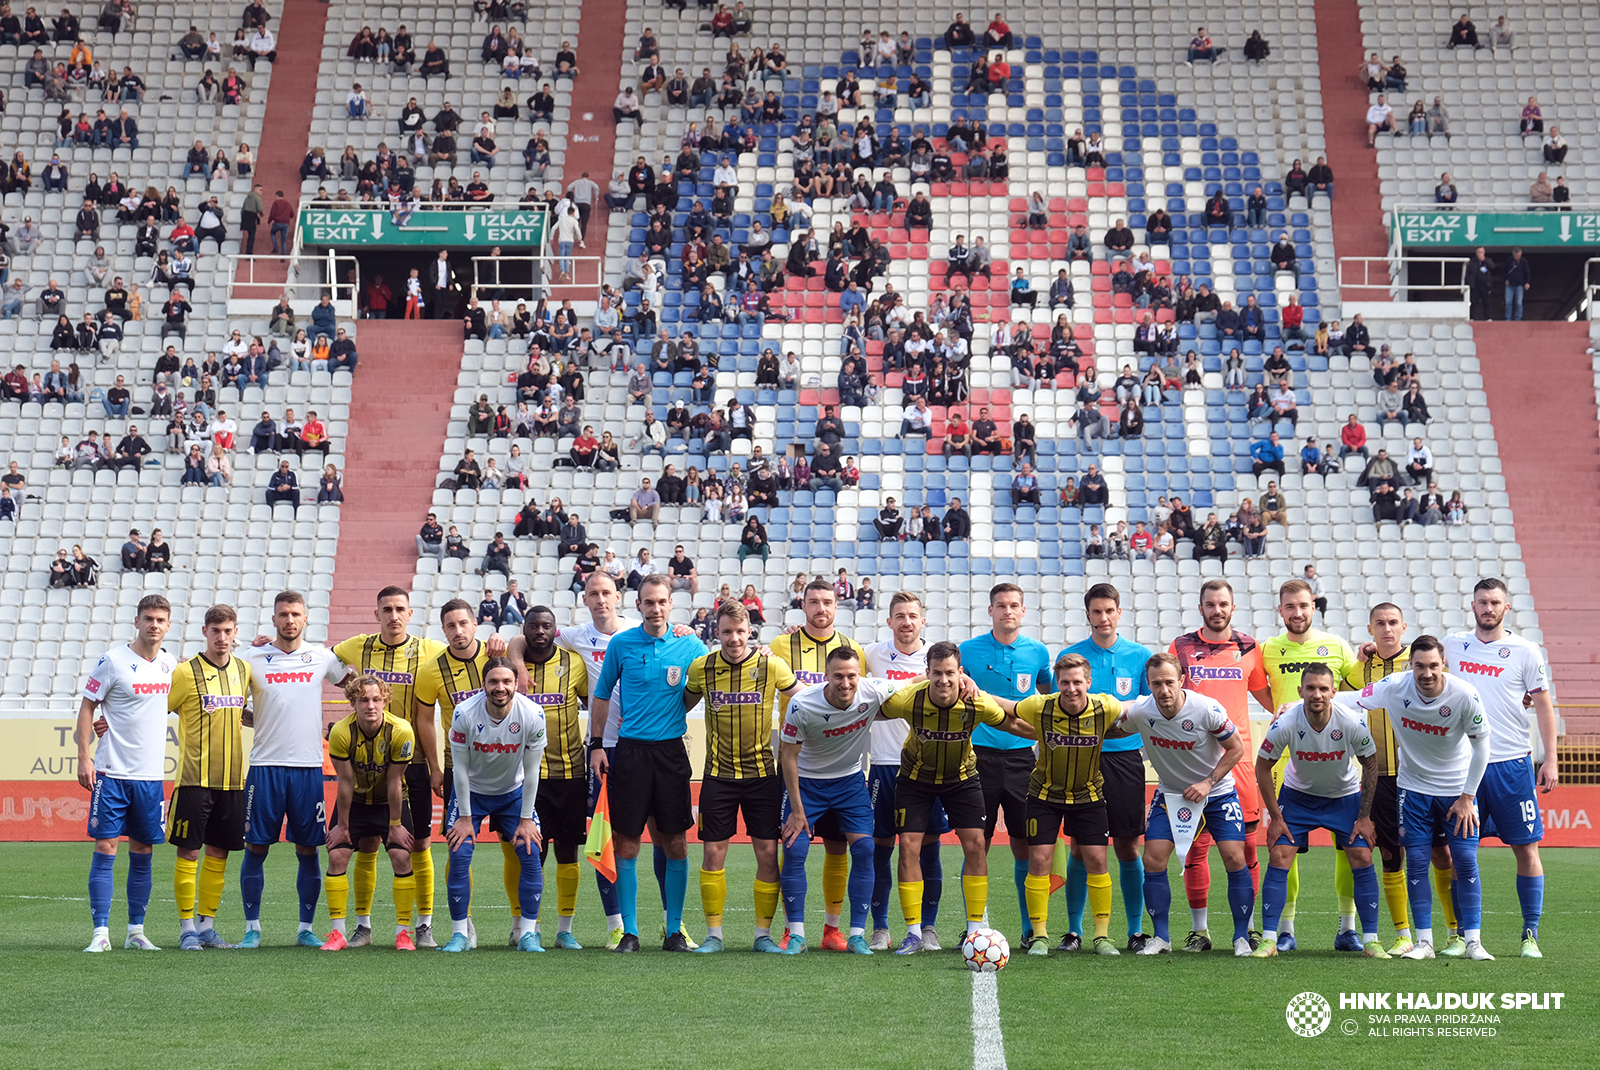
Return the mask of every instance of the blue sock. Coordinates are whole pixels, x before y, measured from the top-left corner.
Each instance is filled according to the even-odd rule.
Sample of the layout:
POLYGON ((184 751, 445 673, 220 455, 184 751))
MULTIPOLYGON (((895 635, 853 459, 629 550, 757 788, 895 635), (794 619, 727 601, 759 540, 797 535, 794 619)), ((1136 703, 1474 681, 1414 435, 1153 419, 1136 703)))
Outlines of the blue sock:
POLYGON ((1414 930, 1432 930, 1432 900, 1433 892, 1429 868, 1431 864, 1431 846, 1425 843, 1419 846, 1408 845, 1406 849, 1406 880, 1411 924, 1414 930))
POLYGON ((638 932, 637 917, 637 896, 638 892, 637 859, 617 857, 615 861, 617 876, 613 891, 625 933, 637 936, 638 932))
POLYGON ((239 876, 244 916, 247 921, 259 921, 264 885, 264 864, 266 860, 266 854, 257 852, 246 847, 239 876))
MULTIPOLYGON (((1083 918, 1087 901, 1087 870, 1082 860, 1069 854, 1065 885, 1065 894, 1068 914, 1067 931, 1081 935, 1083 931, 1083 918)), ((1143 885, 1143 873, 1141 868, 1139 876, 1141 890, 1143 885)))
POLYGON ((129 869, 126 888, 128 900, 129 923, 136 925, 143 924, 151 895, 153 879, 152 874, 153 852, 137 853, 129 852, 129 869))
POLYGON ((1024 936, 1031 935, 1032 929, 1030 917, 1027 906, 1025 882, 1028 874, 1029 862, 1025 859, 1014 859, 1014 865, 1013 874, 1020 907, 1024 936))
POLYGON ((1164 869, 1158 872, 1145 870, 1143 886, 1143 897, 1152 918, 1155 937, 1169 941, 1169 931, 1168 916, 1171 904, 1171 891, 1167 873, 1164 869))
POLYGON ((1228 872, 1228 900, 1234 923, 1233 939, 1247 938, 1254 911, 1255 892, 1248 868, 1243 866, 1237 870, 1228 872))
POLYGON ((894 844, 884 844, 874 843, 873 872, 874 879, 871 906, 872 919, 875 928, 887 928, 889 901, 894 889, 894 877, 891 866, 894 844))
POLYGON ((621 912, 618 903, 618 895, 615 884, 597 870, 595 874, 597 888, 602 905, 603 912, 608 916, 619 915, 621 912))
POLYGON ((1136 858, 1131 860, 1119 861, 1119 879, 1128 925, 1128 931, 1130 935, 1141 932, 1145 906, 1144 878, 1142 862, 1136 858))
POLYGON ((299 921, 304 924, 314 924, 318 905, 322 892, 321 866, 318 853, 314 851, 308 854, 298 854, 298 868, 296 884, 299 903, 299 921))
POLYGON ((469 837, 457 848, 449 853, 447 871, 447 888, 450 914, 453 922, 463 921, 469 917, 472 893, 471 866, 474 850, 474 840, 469 837))
POLYGON ((785 919, 789 922, 804 922, 807 890, 806 859, 810 844, 809 838, 803 831, 793 843, 784 847, 780 881, 785 919))
POLYGON ((1517 891, 1523 914, 1524 928, 1532 938, 1537 938, 1542 909, 1545 879, 1542 874, 1535 876, 1517 876, 1516 883, 1517 891))
POLYGON ((1477 841, 1452 841, 1450 845, 1456 878, 1452 886, 1452 892, 1457 902, 1458 916, 1462 929, 1481 929, 1481 900, 1482 891, 1477 858, 1477 841))
POLYGON ((1264 931, 1277 932, 1280 916, 1287 899, 1287 883, 1289 871, 1287 867, 1281 868, 1269 865, 1262 880, 1261 892, 1262 898, 1262 923, 1264 931))
POLYGON ((1379 887, 1375 866, 1370 864, 1363 868, 1351 868, 1354 881, 1354 894, 1362 934, 1376 933, 1379 913, 1379 887))
POLYGON ((666 927, 669 934, 678 932, 682 925, 687 886, 688 863, 687 858, 679 859, 666 858, 665 862, 663 882, 663 891, 666 914, 666 927))
POLYGON ((919 857, 924 882, 922 923, 925 928, 936 928, 943 881, 942 856, 939 842, 925 843, 919 857))
POLYGON ((870 912, 874 882, 874 843, 870 838, 864 837, 852 842, 849 848, 851 859, 847 890, 851 929, 865 929, 870 912))
POLYGON ((517 850, 520 862, 519 885, 518 892, 521 916, 529 918, 539 917, 543 886, 541 857, 539 852, 524 847, 517 850))
POLYGON ((108 926, 110 909, 114 891, 113 877, 115 864, 115 856, 96 851, 91 854, 91 865, 88 886, 93 926, 97 928, 108 926))
POLYGON ((654 871, 662 904, 665 911, 668 899, 667 886, 668 859, 664 848, 658 844, 652 844, 652 858, 654 871))

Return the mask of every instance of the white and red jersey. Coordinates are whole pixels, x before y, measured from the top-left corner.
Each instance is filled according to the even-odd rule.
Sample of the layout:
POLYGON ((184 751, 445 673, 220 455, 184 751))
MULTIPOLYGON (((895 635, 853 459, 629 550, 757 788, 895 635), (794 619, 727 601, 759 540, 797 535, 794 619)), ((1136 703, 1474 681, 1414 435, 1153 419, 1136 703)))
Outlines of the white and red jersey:
POLYGON ((1427 699, 1417 690, 1414 673, 1402 670, 1366 687, 1355 700, 1362 709, 1386 709, 1394 735, 1399 759, 1397 787, 1433 796, 1449 797, 1476 793, 1477 783, 1467 784, 1472 746, 1488 746, 1493 737, 1476 688, 1465 681, 1447 674, 1441 694, 1427 699))
POLYGON ((882 703, 898 688, 894 683, 861 677, 853 703, 843 711, 829 702, 825 694, 828 684, 815 684, 794 695, 785 714, 780 736, 781 742, 801 745, 797 765, 799 775, 806 778, 825 780, 861 775, 862 761, 870 740, 869 726, 878 718, 882 703))
POLYGON ((523 787, 522 817, 532 817, 540 766, 547 741, 546 722, 542 708, 526 695, 516 694, 506 715, 498 722, 489 716, 487 693, 480 691, 456 706, 449 732, 449 745, 452 750, 457 812, 463 816, 471 813, 470 793, 496 797, 523 787))
MULTIPOLYGON (((615 634, 640 625, 639 621, 629 620, 618 616, 616 632, 608 634, 601 631, 591 622, 561 629, 558 638, 559 645, 584 657, 591 681, 598 679, 608 645, 615 634)), ((615 746, 622 721, 624 702, 620 686, 609 695, 594 695, 590 697, 605 699, 609 701, 607 721, 603 733, 603 745, 608 748, 615 746)), ((592 737, 593 728, 591 724, 590 731, 592 737)))
POLYGON ((323 765, 323 728, 322 693, 324 680, 338 685, 351 671, 331 650, 320 644, 306 643, 287 653, 274 644, 246 648, 240 655, 251 669, 251 703, 254 727, 249 761, 252 766, 260 765, 319 768, 323 765))
POLYGON ((168 700, 172 675, 179 663, 177 658, 163 650, 150 660, 143 659, 129 644, 108 650, 86 678, 81 695, 99 704, 97 714, 105 718, 109 729, 99 740, 95 758, 96 771, 120 779, 156 781, 164 780, 167 736, 168 700))
MULTIPOLYGON (((898 649, 891 638, 865 647, 867 671, 873 676, 892 682, 901 683, 926 673, 926 651, 931 644, 926 640, 922 640, 916 652, 908 654, 898 649)), ((876 720, 870 727, 869 763, 876 765, 900 766, 906 737, 910 729, 909 722, 902 719, 876 720)))
POLYGON ((1529 640, 1509 633, 1494 641, 1486 643, 1478 639, 1474 631, 1452 634, 1444 640, 1448 670, 1476 688, 1490 727, 1490 763, 1525 758, 1530 752, 1530 729, 1534 718, 1533 711, 1523 706, 1524 695, 1548 689, 1548 669, 1540 647, 1529 640))
MULTIPOLYGON (((1184 688, 1182 705, 1172 718, 1164 717, 1153 696, 1143 696, 1122 707, 1122 715, 1115 723, 1126 730, 1138 732, 1143 738, 1147 757, 1156 771, 1162 792, 1181 793, 1190 786, 1209 777, 1223 755, 1222 741, 1234 735, 1236 730, 1223 706, 1215 700, 1184 688)), ((1210 797, 1224 796, 1236 789, 1231 771, 1210 790, 1210 797)))
POLYGON ((1272 722, 1257 757, 1275 762, 1287 756, 1283 782, 1286 787, 1317 797, 1336 799, 1360 792, 1360 769, 1353 759, 1376 754, 1376 747, 1361 712, 1335 701, 1327 724, 1319 731, 1310 723, 1301 701, 1292 704, 1272 722))

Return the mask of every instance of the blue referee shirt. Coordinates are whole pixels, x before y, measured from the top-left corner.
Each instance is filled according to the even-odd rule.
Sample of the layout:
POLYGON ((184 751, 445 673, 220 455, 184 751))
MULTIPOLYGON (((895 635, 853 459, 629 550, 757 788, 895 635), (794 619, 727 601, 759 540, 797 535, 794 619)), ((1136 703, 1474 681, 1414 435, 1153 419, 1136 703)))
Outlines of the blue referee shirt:
MULTIPOLYGON (((1120 702, 1126 703, 1150 694, 1144 668, 1152 653, 1147 647, 1120 636, 1110 649, 1102 648, 1091 636, 1066 648, 1063 652, 1080 655, 1089 662, 1091 669, 1090 692, 1111 695, 1120 702)), ((1142 745, 1141 736, 1134 734, 1124 737, 1106 739, 1101 747, 1103 752, 1138 751, 1142 745)))
POLYGON ((626 712, 619 730, 619 738, 650 742, 681 738, 687 732, 687 717, 682 698, 691 663, 707 652, 707 647, 694 636, 674 637, 670 630, 662 637, 653 637, 641 626, 617 632, 607 647, 598 682, 590 690, 594 696, 607 696, 620 682, 622 694, 627 696, 626 712))
MULTIPOLYGON (((1017 702, 1033 694, 1053 692, 1049 651, 1043 643, 1021 635, 1010 645, 1001 644, 991 632, 970 639, 960 644, 964 671, 988 694, 1017 702)), ((973 733, 972 741, 975 746, 1006 750, 1032 749, 1033 741, 1000 730, 987 724, 980 724, 973 733)))

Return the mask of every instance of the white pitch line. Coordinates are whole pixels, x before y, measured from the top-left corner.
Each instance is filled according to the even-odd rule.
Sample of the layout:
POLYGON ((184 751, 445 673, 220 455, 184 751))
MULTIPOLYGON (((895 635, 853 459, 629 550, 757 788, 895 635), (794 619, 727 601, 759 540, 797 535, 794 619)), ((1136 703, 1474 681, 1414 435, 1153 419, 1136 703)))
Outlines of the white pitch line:
POLYGON ((972 1029, 974 1046, 973 1061, 974 1070, 1006 1070, 1007 1065, 1001 1028, 996 974, 991 973, 973 973, 972 978, 972 1029))

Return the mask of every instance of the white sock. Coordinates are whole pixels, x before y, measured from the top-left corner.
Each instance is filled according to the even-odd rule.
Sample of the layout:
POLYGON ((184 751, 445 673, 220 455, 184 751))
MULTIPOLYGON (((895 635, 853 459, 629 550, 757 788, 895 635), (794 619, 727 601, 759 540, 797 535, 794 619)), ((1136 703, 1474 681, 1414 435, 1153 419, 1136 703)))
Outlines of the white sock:
POLYGON ((1377 935, 1375 931, 1370 933, 1366 933, 1362 934, 1363 944, 1377 942, 1377 935))
POLYGON ((849 927, 849 934, 851 937, 865 935, 865 928, 853 925, 849 927))
POLYGON ((836 929, 840 927, 841 915, 837 914, 829 914, 825 913, 825 927, 831 927, 836 929))
POLYGON ((214 928, 214 917, 201 915, 196 914, 196 920, 197 928, 201 931, 214 928))
POLYGON ((558 933, 568 933, 572 932, 573 916, 558 916, 558 933))
POLYGON ((1464 929, 1462 934, 1468 942, 1472 942, 1476 941, 1481 943, 1481 930, 1476 928, 1471 929, 1464 929))
POLYGON ((298 924, 297 932, 314 932, 314 927, 312 923, 302 922, 298 924))
MULTIPOLYGON (((370 915, 356 915, 356 924, 358 928, 371 928, 371 916, 370 915)), ((423 922, 419 919, 419 924, 424 924, 427 922, 423 922)))
POLYGON ((1280 926, 1280 931, 1294 936, 1294 917, 1287 917, 1281 919, 1280 926))
POLYGON ((468 923, 466 919, 453 922, 453 932, 465 936, 468 934, 468 923))
POLYGON ((1208 908, 1203 907, 1199 908, 1191 908, 1192 920, 1192 926, 1196 932, 1207 932, 1208 912, 1208 908))
POLYGON ((1340 932, 1356 931, 1356 925, 1357 919, 1355 915, 1341 915, 1340 920, 1340 932))
POLYGON ((791 922, 788 926, 791 935, 804 938, 805 934, 805 927, 803 922, 791 922))
POLYGON ((765 928, 759 927, 755 928, 754 933, 754 937, 757 938, 765 937, 770 938, 771 930, 770 926, 765 928))
POLYGON ((1416 944, 1433 944, 1433 933, 1431 928, 1419 928, 1417 929, 1416 940, 1416 944))
POLYGON ((986 919, 978 921, 968 921, 966 924, 966 933, 970 934, 982 928, 986 927, 987 923, 986 919))
POLYGON ((410 930, 410 926, 397 923, 396 932, 397 938, 402 935, 407 934, 410 930))
POLYGON ((1263 945, 1270 946, 1275 946, 1278 934, 1277 930, 1264 930, 1261 939, 1263 945))
POLYGON ((530 919, 526 916, 521 916, 521 933, 538 933, 539 931, 537 918, 530 919))
POLYGON ((719 939, 723 939, 723 926, 719 925, 715 926, 708 926, 708 936, 719 939))
MULTIPOLYGON (((144 933, 144 926, 142 923, 136 924, 130 923, 127 927, 127 931, 128 935, 140 935, 144 933)), ((95 933, 99 934, 107 932, 107 927, 96 927, 95 933)))
POLYGON ((519 937, 523 931, 533 931, 526 928, 525 924, 525 920, 518 916, 514 916, 512 920, 512 927, 511 929, 513 936, 519 937))
POLYGON ((1396 938, 1410 940, 1411 938, 1411 931, 1409 926, 1396 928, 1396 938))
POLYGON ((261 927, 259 919, 255 920, 248 920, 247 918, 245 927, 247 932, 254 931, 258 932, 261 931, 261 927))
POLYGON ((913 925, 908 925, 907 930, 909 935, 916 938, 920 941, 921 939, 921 928, 920 923, 913 925))
MULTIPOLYGON (((431 926, 433 918, 432 914, 419 914, 417 917, 417 925, 427 925, 431 926)), ((361 923, 366 924, 370 924, 370 918, 364 918, 361 923)))
MULTIPOLYGON (((96 926, 93 930, 93 937, 96 939, 103 937, 109 939, 109 931, 107 926, 96 926)), ((136 931, 131 925, 128 930, 130 935, 136 931)), ((142 927, 138 931, 142 931, 142 927)))
POLYGON ((197 931, 196 926, 195 919, 191 918, 187 919, 180 919, 180 933, 186 933, 197 931))
POLYGON ((336 918, 331 920, 333 930, 341 934, 346 934, 346 918, 336 918))
POLYGON ((608 914, 606 918, 608 930, 612 930, 621 928, 623 924, 621 914, 608 914))

